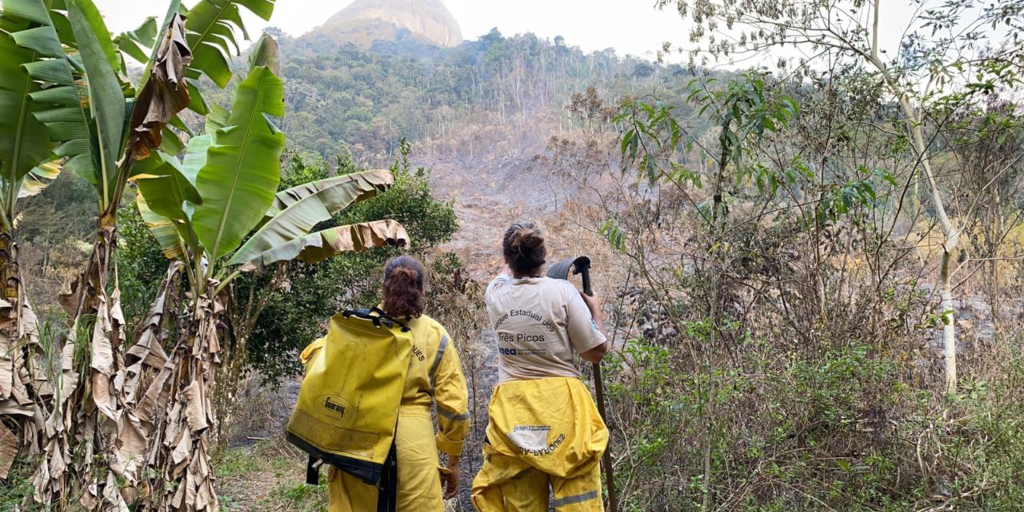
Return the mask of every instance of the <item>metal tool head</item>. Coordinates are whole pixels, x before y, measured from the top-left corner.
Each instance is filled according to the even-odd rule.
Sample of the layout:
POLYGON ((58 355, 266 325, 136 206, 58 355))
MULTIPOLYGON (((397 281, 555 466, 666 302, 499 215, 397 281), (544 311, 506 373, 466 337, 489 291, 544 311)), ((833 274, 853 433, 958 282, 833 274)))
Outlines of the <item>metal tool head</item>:
POLYGON ((591 262, 589 258, 585 256, 560 261, 549 268, 547 274, 548 278, 568 280, 571 271, 573 275, 582 275, 584 291, 585 295, 593 295, 590 282, 589 271, 591 267, 591 262))
POLYGON ((589 269, 591 265, 590 259, 584 255, 580 257, 562 260, 553 265, 548 269, 547 276, 551 278, 568 280, 571 270, 573 275, 577 275, 589 269))

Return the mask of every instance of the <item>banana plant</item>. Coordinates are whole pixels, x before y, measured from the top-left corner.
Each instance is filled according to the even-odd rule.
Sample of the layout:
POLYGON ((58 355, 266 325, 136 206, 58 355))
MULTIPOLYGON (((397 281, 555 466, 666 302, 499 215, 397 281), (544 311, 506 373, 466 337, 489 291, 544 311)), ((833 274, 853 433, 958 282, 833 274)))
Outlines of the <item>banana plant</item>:
MULTIPOLYGON (((142 329, 134 347, 129 352, 128 365, 141 368, 125 386, 143 398, 127 411, 129 417, 156 419, 140 423, 146 440, 158 439, 152 459, 159 481, 152 481, 151 506, 173 510, 218 510, 209 460, 213 446, 211 436, 216 417, 210 395, 222 354, 218 330, 225 318, 226 287, 242 272, 263 269, 276 263, 298 259, 313 263, 335 254, 383 245, 405 245, 409 238, 401 224, 388 220, 336 227, 314 232, 314 228, 351 204, 389 188, 395 180, 389 171, 368 171, 327 179, 278 192, 285 139, 272 120, 284 116, 284 86, 277 74, 278 55, 276 41, 264 35, 253 48, 247 76, 236 87, 233 105, 218 119, 207 119, 208 133, 191 138, 182 158, 160 150, 137 164, 132 180, 138 187, 137 207, 175 269, 183 271, 192 300, 187 306, 188 326, 166 357, 153 357, 153 329, 142 329)), ((156 304, 164 304, 167 297, 159 296, 156 304)), ((153 313, 164 310, 154 304, 153 313)))
POLYGON ((34 101, 32 95, 42 94, 43 84, 35 77, 44 73, 45 62, 60 51, 60 43, 54 44, 56 33, 45 8, 30 4, 25 5, 4 1, 0 13, 0 284, 0 363, 0 413, 11 418, 21 431, 19 436, 0 423, 0 479, 5 479, 21 444, 28 453, 38 453, 41 447, 30 421, 35 411, 36 393, 42 390, 36 384, 46 381, 42 365, 33 364, 40 349, 37 343, 35 318, 19 270, 14 224, 18 199, 40 192, 60 171, 47 128, 40 118, 53 110, 49 104, 34 101))
MULTIPOLYGON (((0 208, 0 241, 5 247, 0 273, 4 274, 6 303, 12 305, 2 313, 13 322, 3 322, 18 335, 5 337, 21 344, 15 351, 8 342, 3 357, 14 362, 10 386, 0 385, 0 391, 14 398, 21 408, 30 402, 52 416, 75 389, 62 385, 56 397, 50 381, 76 382, 79 376, 68 357, 60 380, 47 378, 47 365, 32 365, 38 351, 33 339, 34 324, 27 300, 21 293, 13 237, 16 199, 39 191, 60 167, 80 173, 96 185, 100 196, 100 212, 108 211, 112 191, 118 183, 115 159, 119 155, 128 105, 124 85, 108 66, 117 62, 117 54, 104 42, 110 39, 94 6, 88 1, 54 0, 3 0, 0 21, 0 43, 3 47, 0 115, 4 119, 0 157, 3 162, 0 208), (33 382, 30 387, 21 382, 26 374, 33 382)), ((66 425, 62 422, 46 430, 39 422, 22 430, 27 455, 51 454, 66 425)), ((0 457, 0 473, 5 473, 12 457, 0 457)), ((5 414, 20 413, 18 408, 3 407, 5 414)), ((67 466, 55 459, 58 474, 67 466)), ((117 308, 102 311, 108 319, 117 308)), ((101 275, 91 286, 104 284, 101 275)), ((33 417, 41 411, 33 409, 33 417)))
MULTIPOLYGON (((124 366, 124 322, 120 309, 114 253, 116 246, 116 211, 135 166, 161 149, 175 153, 183 147, 170 125, 189 133, 177 114, 186 107, 203 114, 205 105, 193 81, 205 74, 223 88, 231 76, 226 64, 237 30, 244 32, 239 5, 266 19, 273 13, 274 0, 202 0, 184 16, 179 0, 172 0, 160 29, 149 19, 137 30, 112 38, 92 0, 0 0, 0 45, 5 50, 0 56, 0 251, 0 271, 5 283, 18 283, 13 255, 13 219, 16 198, 36 192, 54 174, 56 165, 85 177, 95 188, 97 195, 97 232, 91 258, 70 293, 60 298, 72 321, 59 350, 60 361, 48 383, 25 367, 24 351, 9 349, 31 333, 23 320, 31 317, 23 300, 0 302, 0 326, 8 329, 0 339, 0 384, 0 414, 22 414, 29 404, 37 408, 35 425, 24 430, 28 455, 43 455, 35 479, 35 499, 64 509, 74 502, 86 509, 125 508, 132 497, 118 490, 118 483, 136 484, 148 448, 137 442, 141 419, 122 414, 132 398, 122 385, 131 370, 124 366), (146 65, 140 84, 132 84, 125 78, 127 56, 146 65), (25 375, 36 384, 27 386, 25 375)), ((13 453, 6 430, 0 432, 0 475, 13 453)))
POLYGON ((119 491, 118 482, 135 483, 146 447, 133 442, 135 426, 125 420, 121 387, 126 369, 123 364, 124 320, 120 308, 114 257, 117 209, 135 163, 166 144, 173 145, 178 137, 166 127, 189 102, 183 67, 191 60, 179 3, 172 1, 159 36, 154 38, 150 61, 137 87, 121 76, 125 56, 117 50, 96 6, 89 0, 4 0, 4 16, 21 16, 30 21, 31 36, 23 43, 37 50, 36 61, 24 66, 41 89, 28 95, 30 100, 46 109, 34 116, 48 131, 46 140, 56 143, 52 152, 66 167, 91 182, 97 193, 97 229, 91 257, 69 293, 61 298, 72 320, 60 350, 60 372, 53 380, 64 383, 44 407, 45 421, 38 426, 42 460, 35 473, 35 501, 55 503, 61 510, 75 502, 85 509, 125 508, 130 497, 119 491))
POLYGON ((189 103, 183 66, 191 60, 179 3, 172 2, 159 37, 154 39, 149 65, 139 86, 135 88, 120 75, 124 57, 115 47, 98 10, 91 0, 3 0, 1 19, 4 45, 14 44, 4 56, 4 107, 18 106, 13 137, 7 138, 10 155, 4 174, 1 225, 10 233, 15 199, 40 187, 43 165, 55 163, 84 177, 97 191, 97 233, 90 260, 69 295, 61 298, 70 313, 71 325, 59 351, 59 372, 44 381, 62 384, 31 386, 37 421, 24 433, 29 455, 43 455, 35 477, 35 500, 66 508, 73 499, 87 509, 125 506, 123 496, 106 488, 123 478, 132 483, 131 473, 139 464, 139 447, 123 441, 132 435, 122 420, 118 383, 123 379, 122 344, 124 322, 118 301, 116 273, 112 273, 116 211, 134 163, 162 145, 167 124, 189 103), (91 330, 91 336, 79 336, 91 330))

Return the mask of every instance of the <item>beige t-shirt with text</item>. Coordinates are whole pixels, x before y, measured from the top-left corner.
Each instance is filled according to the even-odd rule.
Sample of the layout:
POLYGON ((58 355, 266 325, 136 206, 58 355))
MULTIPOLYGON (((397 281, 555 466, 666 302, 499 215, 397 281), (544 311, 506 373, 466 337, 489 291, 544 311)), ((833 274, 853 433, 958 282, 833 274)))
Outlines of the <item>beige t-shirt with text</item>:
POLYGON ((485 296, 490 321, 497 337, 499 353, 499 384, 512 380, 525 380, 552 377, 580 377, 573 363, 573 350, 581 354, 595 348, 606 341, 606 337, 600 332, 578 290, 569 281, 540 277, 515 278, 501 274, 489 284, 485 296))

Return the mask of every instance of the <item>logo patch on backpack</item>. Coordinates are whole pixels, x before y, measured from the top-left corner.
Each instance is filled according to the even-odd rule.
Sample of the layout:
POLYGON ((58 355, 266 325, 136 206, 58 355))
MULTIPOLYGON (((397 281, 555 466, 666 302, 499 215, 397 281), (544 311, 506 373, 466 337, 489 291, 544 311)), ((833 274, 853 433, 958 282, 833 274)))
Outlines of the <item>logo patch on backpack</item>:
POLYGON ((332 402, 331 397, 328 396, 323 404, 325 408, 330 410, 337 414, 339 417, 343 417, 347 410, 345 406, 340 403, 336 402, 332 402))

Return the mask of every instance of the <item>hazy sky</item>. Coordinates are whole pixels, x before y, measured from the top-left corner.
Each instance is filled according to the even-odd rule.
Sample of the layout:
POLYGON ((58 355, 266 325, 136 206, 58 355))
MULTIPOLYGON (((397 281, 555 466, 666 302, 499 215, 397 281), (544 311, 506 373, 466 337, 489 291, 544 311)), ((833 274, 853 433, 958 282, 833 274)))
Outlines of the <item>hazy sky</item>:
MULTIPOLYGON (((683 45, 687 42, 688 24, 671 8, 661 11, 654 8, 655 0, 442 0, 458 21, 465 39, 474 40, 496 26, 505 36, 531 31, 540 37, 551 39, 558 35, 564 36, 567 44, 579 46, 586 51, 602 50, 613 46, 620 55, 630 54, 652 58, 665 41, 683 45)), ((321 24, 333 14, 350 4, 354 0, 278 0, 271 23, 293 36, 299 36, 321 24)), ((167 3, 163 0, 94 0, 107 19, 108 27, 115 32, 133 29, 147 16, 163 17, 167 3)), ((896 0, 882 4, 887 8, 881 22, 883 46, 897 50, 900 37, 912 12, 909 0, 896 0)), ((267 23, 250 15, 245 22, 252 33, 257 34, 267 23)))
MULTIPOLYGON (((686 24, 672 11, 661 12, 653 8, 655 0, 443 0, 459 24, 465 39, 476 39, 496 26, 505 36, 531 31, 541 37, 552 38, 561 34, 568 44, 576 45, 588 51, 613 47, 621 54, 647 55, 651 58, 665 40, 684 41, 686 37, 686 24)), ((271 23, 293 36, 298 36, 318 26, 336 12, 350 4, 353 0, 278 0, 271 23)), ((109 28, 115 32, 136 28, 146 16, 163 17, 167 3, 161 0, 94 0, 104 14, 109 28)), ((267 24, 257 18, 251 17, 246 20, 248 28, 256 32, 267 24)))

